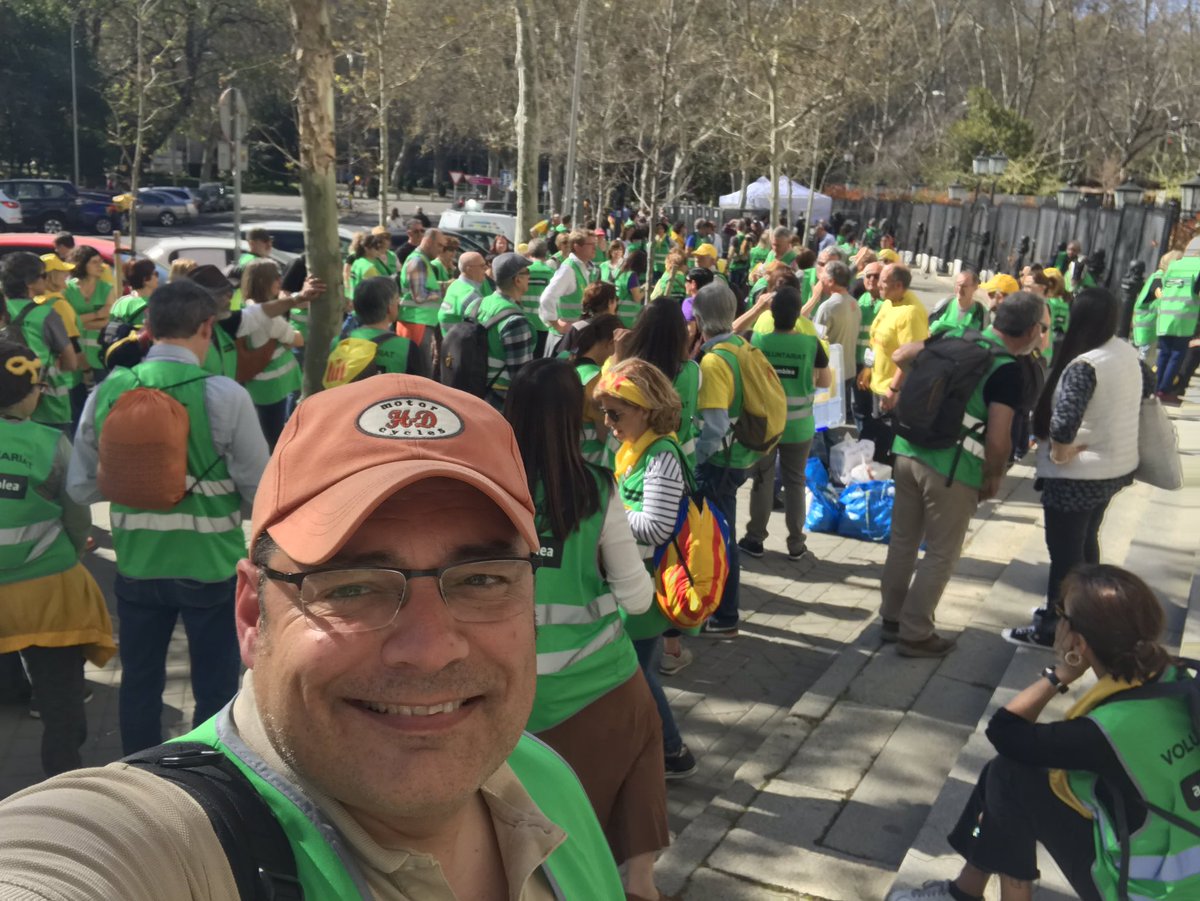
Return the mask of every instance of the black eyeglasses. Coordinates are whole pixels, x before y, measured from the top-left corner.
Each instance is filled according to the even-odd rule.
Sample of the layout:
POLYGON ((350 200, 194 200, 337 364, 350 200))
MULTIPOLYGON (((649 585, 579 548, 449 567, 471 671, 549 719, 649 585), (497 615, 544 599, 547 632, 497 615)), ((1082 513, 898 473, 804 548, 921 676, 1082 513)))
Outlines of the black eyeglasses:
POLYGON ((455 620, 466 623, 501 622, 533 606, 533 558, 515 556, 461 562, 437 569, 413 570, 368 566, 286 573, 262 565, 258 567, 268 579, 297 586, 299 604, 311 629, 324 632, 364 632, 384 628, 392 623, 406 602, 409 583, 416 578, 433 578, 437 580, 441 597, 455 620))
POLYGON ((1070 622, 1070 618, 1066 611, 1064 606, 1060 603, 1054 605, 1054 611, 1058 617, 1069 624, 1070 622))
POLYGON ((616 424, 620 421, 622 414, 616 410, 608 408, 602 408, 601 410, 603 417, 610 420, 616 424))

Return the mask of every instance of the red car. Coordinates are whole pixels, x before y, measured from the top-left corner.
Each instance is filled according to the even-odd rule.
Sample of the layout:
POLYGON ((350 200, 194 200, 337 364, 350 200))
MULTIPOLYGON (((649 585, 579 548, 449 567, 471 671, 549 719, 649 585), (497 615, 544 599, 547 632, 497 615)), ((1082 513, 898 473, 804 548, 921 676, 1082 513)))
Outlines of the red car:
MULTIPOLYGON (((41 255, 54 251, 54 234, 31 232, 20 233, 0 233, 0 259, 11 252, 26 251, 41 255)), ((94 247, 99 251, 105 262, 111 265, 113 261, 114 241, 109 238, 75 235, 76 246, 83 245, 94 247)), ((123 261, 132 258, 127 249, 123 249, 121 256, 123 261)))

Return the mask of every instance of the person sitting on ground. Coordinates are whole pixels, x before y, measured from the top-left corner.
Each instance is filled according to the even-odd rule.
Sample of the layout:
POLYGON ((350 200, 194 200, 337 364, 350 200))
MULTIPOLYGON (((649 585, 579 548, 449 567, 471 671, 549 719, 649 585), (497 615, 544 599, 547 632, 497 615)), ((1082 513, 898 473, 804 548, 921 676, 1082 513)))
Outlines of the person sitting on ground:
POLYGON ((4 451, 4 475, 0 483, 0 520, 12 536, 0 549, 0 654, 20 653, 33 688, 35 708, 42 722, 41 767, 48 777, 82 766, 81 749, 87 738, 84 661, 103 667, 117 651, 103 592, 80 561, 91 524, 91 506, 74 502, 66 492, 66 474, 71 454, 71 442, 60 430, 30 420, 44 388, 42 363, 28 346, 0 339, 0 446, 4 451))
POLYGON ((545 358, 531 362, 513 381, 505 402, 505 415, 512 426, 535 507, 541 544, 535 594, 537 634, 537 690, 527 729, 563 756, 578 776, 601 823, 616 862, 626 869, 626 898, 658 901, 653 872, 655 855, 669 845, 661 729, 654 701, 623 623, 623 615, 642 615, 654 601, 654 592, 610 472, 584 463, 578 441, 584 392, 567 361, 545 358))
POLYGON ((992 875, 1000 876, 1000 901, 1030 901, 1038 874, 1037 845, 1045 847, 1081 901, 1123 898, 1200 898, 1200 870, 1194 862, 1200 819, 1190 788, 1200 767, 1194 676, 1161 645, 1165 614, 1153 590, 1136 574, 1112 565, 1085 564, 1073 571, 1063 583, 1055 643, 1058 660, 991 718, 986 735, 999 754, 985 766, 948 842, 967 861, 956 879, 926 883, 922 888, 892 894, 892 901, 969 901, 982 898, 992 875), (1077 699, 1062 722, 1038 724, 1039 715, 1058 693, 1064 693, 1091 669, 1098 681, 1077 699))

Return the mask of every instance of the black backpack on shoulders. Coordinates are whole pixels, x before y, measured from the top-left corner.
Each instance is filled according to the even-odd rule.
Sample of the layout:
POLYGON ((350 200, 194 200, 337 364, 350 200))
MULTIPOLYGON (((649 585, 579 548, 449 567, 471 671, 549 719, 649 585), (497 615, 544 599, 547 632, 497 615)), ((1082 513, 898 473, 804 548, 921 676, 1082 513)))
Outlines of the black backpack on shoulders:
POLYGON ((506 308, 487 320, 481 321, 477 318, 482 301, 478 301, 467 310, 463 320, 450 328, 443 339, 440 354, 440 383, 481 398, 485 397, 503 371, 499 372, 492 379, 488 379, 488 362, 489 354, 487 337, 490 330, 511 317, 525 315, 518 309, 506 308))
POLYGON ((988 342, 979 331, 967 330, 962 337, 936 336, 927 341, 923 350, 918 354, 904 380, 894 412, 897 434, 920 447, 937 450, 960 446, 967 434, 974 432, 981 436, 987 422, 976 424, 965 434, 963 428, 968 403, 980 381, 988 375, 994 360, 1000 357, 1014 358, 1007 351, 988 342))

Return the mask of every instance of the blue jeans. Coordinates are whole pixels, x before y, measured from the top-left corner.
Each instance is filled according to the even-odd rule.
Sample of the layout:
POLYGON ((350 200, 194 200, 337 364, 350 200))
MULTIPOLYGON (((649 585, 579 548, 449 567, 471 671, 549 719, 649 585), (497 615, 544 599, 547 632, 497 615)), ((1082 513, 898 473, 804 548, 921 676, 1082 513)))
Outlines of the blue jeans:
POLYGON ((1157 381, 1156 391, 1160 392, 1171 393, 1176 376, 1180 374, 1183 361, 1187 353, 1189 338, 1181 336, 1160 336, 1158 340, 1157 381))
POLYGON ((661 635, 650 638, 636 640, 632 642, 645 678, 656 704, 662 724, 664 755, 673 756, 679 753, 683 745, 680 733, 662 687, 658 671, 663 655, 663 641, 661 635))
MULTIPOLYGON (((736 538, 736 511, 737 491, 747 478, 748 470, 735 469, 704 463, 698 466, 696 473, 699 488, 703 496, 724 515, 729 525, 731 537, 736 538)), ((720 604, 712 619, 722 625, 736 625, 739 620, 739 596, 740 574, 739 552, 735 540, 731 540, 729 548, 729 576, 725 586, 720 604)))
POLYGON ((161 722, 167 651, 177 618, 181 615, 188 640, 192 689, 196 704, 192 724, 196 727, 219 711, 236 694, 240 672, 240 655, 234 616, 235 578, 213 583, 166 579, 142 580, 129 578, 117 573, 114 583, 118 606, 120 657, 123 671, 119 694, 119 719, 123 753, 128 755, 163 742, 161 722))
POLYGON ((270 450, 273 451, 287 420, 289 412, 289 401, 286 397, 274 403, 262 405, 255 405, 259 421, 270 450))

